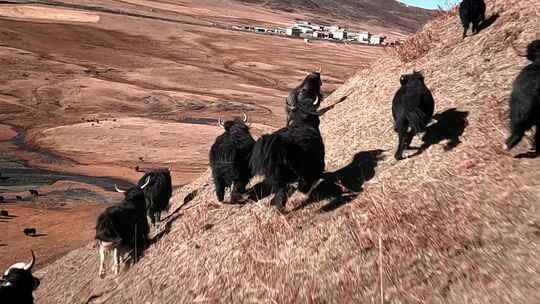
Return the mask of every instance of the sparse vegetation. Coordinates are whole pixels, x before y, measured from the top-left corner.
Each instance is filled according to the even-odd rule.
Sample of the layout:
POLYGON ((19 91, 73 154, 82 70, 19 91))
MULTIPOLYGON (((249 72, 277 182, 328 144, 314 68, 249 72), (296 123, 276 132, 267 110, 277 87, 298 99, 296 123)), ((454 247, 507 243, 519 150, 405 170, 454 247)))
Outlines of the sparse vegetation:
POLYGON ((184 198, 191 197, 187 205, 170 217, 170 230, 148 250, 146 256, 117 280, 94 280, 97 258, 89 247, 77 250, 35 275, 48 278, 36 295, 44 303, 142 303, 223 302, 332 303, 540 303, 540 269, 540 159, 519 159, 503 152, 501 147, 507 132, 507 100, 513 80, 526 61, 515 53, 510 42, 522 45, 540 35, 540 17, 530 1, 514 0, 493 0, 488 2, 488 12, 501 14, 496 22, 476 35, 462 41, 460 24, 455 14, 428 24, 430 49, 416 52, 405 63, 398 57, 383 58, 370 69, 362 70, 328 98, 321 108, 332 107, 322 116, 321 131, 325 142, 328 173, 346 172, 340 175, 342 184, 355 186, 356 195, 349 200, 331 191, 315 191, 324 194, 305 201, 297 193, 292 197, 288 214, 281 215, 269 208, 267 199, 243 206, 220 205, 215 202, 209 173, 174 194, 172 211, 184 204, 184 198), (431 143, 422 153, 396 164, 390 155, 395 145, 390 108, 392 97, 399 86, 399 76, 414 69, 421 70, 436 101, 435 120, 429 127, 421 143, 431 143), (368 167, 352 166, 361 154, 381 149, 384 153, 371 162, 359 158, 368 167), (454 135, 444 130, 459 130, 454 135), (84 270, 84 276, 72 269, 84 270))

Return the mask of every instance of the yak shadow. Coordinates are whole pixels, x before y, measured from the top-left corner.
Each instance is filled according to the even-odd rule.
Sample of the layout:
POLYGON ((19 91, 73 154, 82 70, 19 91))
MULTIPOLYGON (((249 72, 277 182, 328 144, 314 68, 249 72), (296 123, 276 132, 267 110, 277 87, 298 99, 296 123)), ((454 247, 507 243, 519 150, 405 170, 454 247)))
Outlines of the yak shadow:
POLYGON ((6 244, 0 243, 0 247, 4 247, 8 245, 6 244))
POLYGON ((196 189, 194 190, 187 195, 184 199, 183 203, 184 205, 190 202, 194 199, 195 199, 198 193, 198 189, 196 189))
POLYGON ((178 218, 183 215, 182 214, 178 214, 174 216, 169 220, 165 223, 164 227, 160 229, 160 231, 153 236, 149 241, 150 245, 152 245, 156 243, 162 238, 171 232, 172 224, 177 218, 178 218))
MULTIPOLYGON (((263 180, 263 181, 256 184, 251 188, 247 191, 248 197, 248 199, 252 201, 257 202, 273 194, 273 190, 271 185, 266 182, 266 180, 263 180)), ((291 185, 288 185, 288 195, 289 197, 293 194, 296 189, 291 185)))
POLYGON ((449 151, 458 146, 461 142, 459 138, 463 133, 468 124, 467 117, 469 113, 465 111, 459 111, 455 108, 451 108, 441 113, 436 114, 433 117, 437 122, 427 127, 426 131, 422 138, 423 144, 419 147, 417 152, 409 156, 409 158, 420 154, 433 145, 438 144, 444 140, 448 140, 444 148, 445 151, 449 151))
POLYGON ((515 158, 522 159, 531 159, 536 158, 540 156, 540 151, 529 151, 527 152, 521 153, 515 156, 515 158))
POLYGON ((483 21, 483 22, 479 24, 479 32, 489 27, 493 24, 494 24, 496 20, 500 17, 499 13, 495 13, 488 18, 483 21))
POLYGON ((383 150, 371 150, 358 153, 354 157, 352 162, 348 165, 334 172, 329 172, 324 174, 321 181, 312 191, 308 199, 301 205, 294 210, 302 209, 311 204, 326 200, 331 201, 319 210, 325 212, 333 211, 352 201, 362 192, 364 183, 372 179, 375 175, 375 170, 379 162, 385 158, 382 156, 383 150))
POLYGON ((41 233, 35 233, 37 234, 26 235, 33 238, 47 236, 47 234, 41 233))
POLYGON ((0 216, 0 219, 5 220, 9 220, 19 217, 15 215, 10 215, 12 214, 5 216, 0 216))

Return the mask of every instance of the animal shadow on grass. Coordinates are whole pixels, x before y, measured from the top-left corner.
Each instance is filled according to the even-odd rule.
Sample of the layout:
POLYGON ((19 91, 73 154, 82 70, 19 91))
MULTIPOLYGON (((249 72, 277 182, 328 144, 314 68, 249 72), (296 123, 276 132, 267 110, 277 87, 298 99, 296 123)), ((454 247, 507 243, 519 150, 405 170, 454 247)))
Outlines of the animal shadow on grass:
POLYGON ((372 179, 375 175, 375 170, 379 162, 384 159, 383 150, 371 150, 358 153, 354 157, 352 162, 348 165, 334 172, 328 172, 324 174, 322 180, 312 191, 308 199, 300 206, 294 209, 298 210, 311 204, 326 200, 331 201, 320 209, 321 212, 331 212, 341 207, 355 199, 362 191, 364 183, 372 179))
MULTIPOLYGON (((247 191, 248 199, 252 201, 257 202, 273 194, 273 190, 271 185, 266 182, 266 180, 263 181, 256 184, 251 188, 247 191)), ((293 186, 289 185, 288 188, 288 195, 289 197, 293 194, 296 189, 293 186)))
POLYGON ((531 159, 536 158, 540 156, 540 151, 529 151, 527 152, 521 153, 515 156, 515 158, 522 159, 531 159))
POLYGON ((480 32, 485 29, 491 26, 500 16, 498 13, 495 13, 488 18, 483 21, 483 22, 479 24, 479 32, 480 32))
POLYGON ((427 127, 426 131, 422 138, 423 144, 419 147, 417 152, 409 156, 409 158, 420 154, 431 146, 439 143, 445 140, 448 140, 444 148, 445 151, 449 151, 458 146, 461 142, 459 138, 463 133, 468 124, 467 117, 469 113, 465 111, 459 111, 455 108, 451 108, 441 113, 435 114, 433 117, 437 122, 427 127))
POLYGON ((30 237, 35 238, 38 237, 42 237, 47 236, 47 234, 41 233, 37 233, 35 234, 31 234, 27 236, 30 237))
POLYGON ((172 217, 165 223, 164 227, 160 229, 160 231, 155 234, 150 240, 149 245, 155 244, 156 243, 162 238, 166 235, 170 233, 172 227, 172 223, 178 218, 182 216, 184 214, 176 214, 176 215, 172 217))

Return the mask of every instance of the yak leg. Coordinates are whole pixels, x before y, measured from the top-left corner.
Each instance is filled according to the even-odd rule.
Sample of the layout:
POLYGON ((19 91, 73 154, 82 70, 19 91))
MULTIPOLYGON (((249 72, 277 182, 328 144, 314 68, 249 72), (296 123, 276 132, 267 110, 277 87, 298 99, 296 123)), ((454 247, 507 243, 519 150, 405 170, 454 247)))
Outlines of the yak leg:
POLYGON ((405 148, 403 149, 409 149, 413 139, 416 134, 415 130, 414 129, 407 133, 406 143, 405 141, 405 148))
POLYGON ((99 250, 100 260, 99 273, 99 277, 102 278, 105 276, 105 269, 104 265, 105 257, 105 251, 106 251, 105 247, 101 241, 99 241, 99 250))
POLYGON ((309 192, 315 182, 314 180, 306 180, 302 178, 299 180, 298 189, 299 191, 305 194, 309 192))
POLYGON ((149 206, 149 210, 148 215, 150 218, 153 227, 154 225, 155 227, 156 220, 155 216, 155 212, 153 211, 154 205, 155 207, 154 202, 152 198, 151 199, 150 197, 149 202, 147 205, 149 206))
POLYGON ((118 275, 119 273, 119 251, 118 247, 115 247, 113 250, 113 268, 115 275, 118 275))
POLYGON ((463 33, 463 37, 462 37, 463 39, 466 38, 468 29, 469 28, 469 24, 463 24, 464 31, 463 33))
POLYGON ((234 184, 233 189, 231 193, 231 201, 232 203, 236 202, 240 202, 242 199, 242 194, 245 193, 247 183, 243 181, 235 181, 234 184))
POLYGON ((280 184, 276 186, 277 190, 276 193, 272 201, 272 205, 276 206, 276 208, 280 210, 284 208, 288 197, 287 189, 287 185, 285 184, 280 184))
POLYGON ((472 30, 474 34, 478 34, 479 32, 479 21, 474 21, 476 22, 473 22, 472 30))
POLYGON ((216 196, 217 196, 219 202, 223 202, 224 198, 225 191, 226 185, 224 180, 222 179, 224 178, 216 177, 214 181, 215 185, 216 196))
POLYGON ((395 160, 399 160, 403 159, 403 152, 405 148, 408 134, 407 130, 408 128, 407 124, 401 121, 398 121, 396 129, 398 133, 398 145, 397 150, 395 154, 395 160))
POLYGON ((524 135, 525 131, 522 127, 514 127, 516 128, 512 128, 512 133, 510 137, 506 140, 505 149, 508 150, 512 149, 513 147, 519 143, 524 135))

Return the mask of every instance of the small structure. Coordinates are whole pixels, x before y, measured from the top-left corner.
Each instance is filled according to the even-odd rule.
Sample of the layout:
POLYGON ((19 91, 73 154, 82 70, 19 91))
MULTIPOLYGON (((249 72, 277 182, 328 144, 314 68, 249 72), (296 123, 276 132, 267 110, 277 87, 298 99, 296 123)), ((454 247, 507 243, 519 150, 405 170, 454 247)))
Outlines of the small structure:
POLYGON ((267 31, 267 29, 262 27, 255 27, 254 30, 255 32, 260 33, 266 33, 267 31))
POLYGON ((315 38, 324 39, 328 39, 329 37, 329 33, 321 31, 316 31, 313 33, 313 37, 315 38))
POLYGON ((379 45, 383 44, 384 40, 384 37, 379 35, 372 35, 369 40, 369 43, 373 45, 379 45))
POLYGON ((358 41, 362 43, 368 43, 370 42, 370 38, 371 34, 368 32, 360 32, 357 37, 358 41))
POLYGON ((302 32, 299 28, 293 27, 291 28, 287 28, 286 31, 286 35, 291 36, 299 37, 302 32))
POLYGON ((332 31, 333 39, 341 40, 343 40, 347 39, 347 32, 344 30, 343 30, 332 31))

